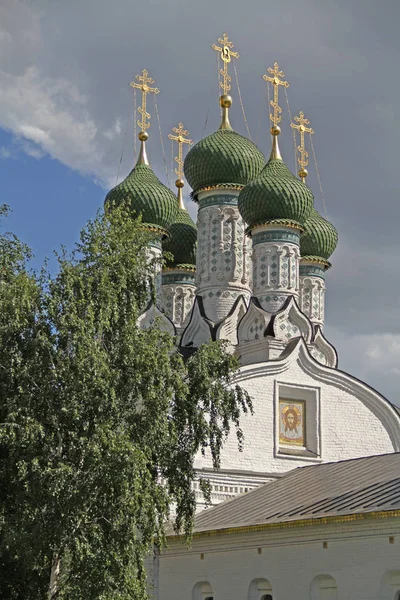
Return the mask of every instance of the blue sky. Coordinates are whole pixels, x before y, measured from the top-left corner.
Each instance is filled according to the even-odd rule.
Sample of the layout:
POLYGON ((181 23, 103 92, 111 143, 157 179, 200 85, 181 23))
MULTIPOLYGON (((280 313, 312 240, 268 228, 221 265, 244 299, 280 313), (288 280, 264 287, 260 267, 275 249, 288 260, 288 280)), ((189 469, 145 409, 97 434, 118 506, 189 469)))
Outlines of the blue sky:
MULTIPOLYGON (((127 0, 2 0, 0 7, 0 198, 14 210, 7 225, 34 249, 36 267, 62 243, 71 249, 87 219, 94 216, 108 190, 133 167, 133 101, 129 81, 146 67, 162 91, 157 98, 168 169, 171 165, 171 153, 167 135, 179 121, 183 121, 194 142, 217 128, 219 119, 216 57, 210 46, 226 29, 240 54, 237 66, 244 105, 251 132, 265 154, 269 152, 267 101, 262 74, 277 60, 290 83, 288 95, 293 115, 302 109, 315 129, 314 138, 328 216, 339 230, 339 246, 332 258, 333 267, 327 276, 326 334, 338 348, 340 367, 371 384, 400 405, 399 383, 400 379, 399 256, 400 181, 398 175, 398 151, 400 140, 400 121, 398 117, 400 43, 398 32, 400 9, 399 0, 325 0, 250 0, 246 2, 215 0, 150 0, 140 4, 127 0)), ((152 124, 148 146, 152 165, 159 177, 166 181, 156 115, 151 101, 152 124)), ((287 166, 294 169, 294 152, 284 96, 281 147, 287 166)), ((237 91, 233 80, 232 124, 237 131, 246 134, 237 91)), ((309 183, 315 193, 317 209, 325 213, 315 169, 311 159, 309 183)), ((195 206, 189 203, 189 211, 195 216, 195 206)))

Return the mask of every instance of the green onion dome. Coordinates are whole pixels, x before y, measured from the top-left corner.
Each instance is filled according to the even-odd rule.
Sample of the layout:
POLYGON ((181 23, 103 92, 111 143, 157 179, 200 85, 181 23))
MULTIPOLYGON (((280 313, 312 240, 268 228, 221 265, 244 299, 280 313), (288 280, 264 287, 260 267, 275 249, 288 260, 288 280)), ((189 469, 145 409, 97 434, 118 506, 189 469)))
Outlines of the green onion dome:
POLYGON ((238 202, 238 207, 242 217, 251 229, 258 225, 273 223, 298 227, 301 229, 312 211, 314 198, 310 188, 291 173, 281 158, 270 158, 266 165, 257 178, 246 185, 239 195, 238 202))
POLYGON ((258 176, 265 164, 265 158, 261 151, 250 140, 228 128, 222 128, 200 141, 188 152, 184 164, 185 177, 192 188, 194 198, 200 190, 216 186, 230 184, 234 186, 243 186, 258 176))
POLYGON ((156 231, 160 231, 164 236, 176 218, 178 207, 175 194, 168 188, 160 182, 148 164, 138 163, 124 180, 111 190, 107 195, 105 201, 105 208, 108 209, 126 202, 135 217, 142 216, 142 221, 145 226, 156 231))
POLYGON ((338 243, 338 233, 334 226, 325 219, 314 209, 304 225, 304 232, 301 237, 300 242, 300 250, 302 258, 314 258, 328 260, 333 253, 338 243))
POLYGON ((195 270, 196 262, 197 238, 197 228, 187 211, 183 208, 178 208, 178 212, 175 221, 169 228, 170 238, 163 241, 163 250, 172 254, 174 258, 171 262, 167 262, 167 268, 177 268, 194 271, 195 270))

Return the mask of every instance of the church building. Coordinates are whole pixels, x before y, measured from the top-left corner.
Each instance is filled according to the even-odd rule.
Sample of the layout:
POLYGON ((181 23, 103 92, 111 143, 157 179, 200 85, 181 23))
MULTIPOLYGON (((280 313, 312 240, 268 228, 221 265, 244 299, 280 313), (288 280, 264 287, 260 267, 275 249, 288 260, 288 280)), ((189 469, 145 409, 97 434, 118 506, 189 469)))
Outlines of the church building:
POLYGON ((290 125, 299 138, 299 176, 288 170, 279 148, 281 113, 279 91, 289 86, 276 62, 263 77, 274 94, 270 106, 271 153, 267 159, 252 141, 234 131, 230 123, 230 65, 238 56, 226 34, 213 47, 219 55, 222 94, 220 98, 221 118, 219 129, 193 145, 183 160, 183 146, 192 144, 181 122, 169 137, 178 143, 176 194, 160 182, 151 168, 146 152, 150 114, 146 112, 146 94, 159 92, 145 70, 131 85, 142 92, 141 149, 135 168, 106 197, 106 206, 126 202, 155 235, 148 256, 159 256, 168 251, 170 258, 160 275, 156 302, 149 305, 138 321, 141 328, 150 327, 156 319, 165 330, 176 336, 179 351, 187 358, 208 340, 225 340, 242 365, 234 382, 249 392, 255 413, 242 415, 240 424, 244 435, 244 448, 240 451, 234 433, 223 444, 220 471, 213 471, 211 456, 198 456, 195 465, 198 477, 210 480, 212 504, 227 503, 204 510, 204 499, 197 483, 198 514, 192 548, 188 550, 182 540, 171 532, 168 549, 155 559, 149 574, 152 596, 161 600, 286 600, 290 597, 320 599, 400 599, 400 453, 400 410, 370 386, 338 368, 338 353, 324 333, 326 291, 329 287, 330 258, 338 242, 337 230, 315 209, 313 192, 307 184, 305 136, 314 133, 302 111, 290 125), (186 210, 183 199, 184 175, 192 190, 191 197, 199 205, 196 226, 186 210))

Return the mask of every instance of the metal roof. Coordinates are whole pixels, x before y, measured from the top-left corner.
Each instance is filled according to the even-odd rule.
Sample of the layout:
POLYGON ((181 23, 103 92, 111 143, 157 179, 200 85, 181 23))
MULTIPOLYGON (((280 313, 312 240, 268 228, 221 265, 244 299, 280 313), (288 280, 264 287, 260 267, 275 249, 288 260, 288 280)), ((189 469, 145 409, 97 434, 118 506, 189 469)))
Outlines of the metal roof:
POLYGON ((195 517, 194 533, 216 530, 322 518, 374 512, 400 510, 400 453, 390 454, 303 467, 292 470, 281 478, 211 508, 204 510, 195 517))

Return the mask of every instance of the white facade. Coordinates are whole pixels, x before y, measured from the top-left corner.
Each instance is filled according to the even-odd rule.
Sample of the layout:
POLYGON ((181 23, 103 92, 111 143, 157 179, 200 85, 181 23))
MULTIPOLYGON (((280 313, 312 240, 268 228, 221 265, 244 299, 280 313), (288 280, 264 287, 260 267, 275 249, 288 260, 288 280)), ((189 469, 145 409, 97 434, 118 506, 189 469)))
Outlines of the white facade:
MULTIPOLYGON (((223 447, 221 455, 221 468, 217 473, 213 472, 210 458, 198 456, 195 465, 200 477, 208 477, 212 487, 212 500, 214 504, 276 478, 296 467, 400 451, 400 416, 393 406, 367 385, 340 371, 320 364, 311 356, 302 337, 292 340, 290 351, 283 359, 256 363, 254 355, 252 363, 242 368, 235 382, 248 391, 253 400, 254 414, 242 415, 240 423, 244 436, 244 450, 239 451, 235 431, 231 432, 223 447), (280 442, 280 403, 284 399, 303 403, 306 436, 301 446, 285 445, 280 442)), ((199 507, 203 503, 201 493, 197 492, 199 507)), ((267 343, 264 339, 259 347, 260 354, 267 343)))
POLYGON ((276 527, 250 531, 220 533, 194 536, 190 550, 181 539, 169 538, 167 550, 160 557, 156 582, 159 600, 251 600, 287 600, 293 598, 297 600, 398 600, 400 592, 400 518, 389 518, 348 521, 344 517, 337 522, 309 526, 294 522, 288 527, 276 527))

